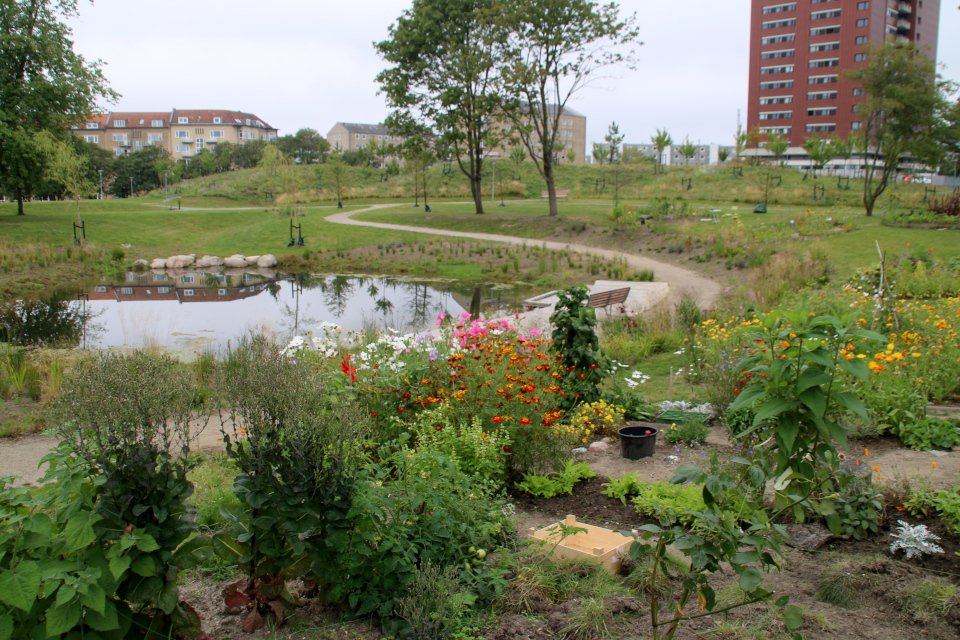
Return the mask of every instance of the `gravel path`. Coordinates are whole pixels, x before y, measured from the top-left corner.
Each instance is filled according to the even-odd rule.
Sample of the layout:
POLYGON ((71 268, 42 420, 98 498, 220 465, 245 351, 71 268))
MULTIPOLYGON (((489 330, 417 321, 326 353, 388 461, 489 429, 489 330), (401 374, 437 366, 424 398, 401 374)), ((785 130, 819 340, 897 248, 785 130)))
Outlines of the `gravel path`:
POLYGON ((702 307, 711 307, 722 291, 721 285, 690 270, 644 257, 629 254, 618 251, 577 244, 535 240, 497 234, 464 232, 415 226, 361 221, 351 219, 353 214, 399 206, 395 204, 371 205, 363 209, 341 212, 324 218, 329 222, 350 225, 372 227, 391 230, 505 243, 520 245, 542 245, 551 250, 569 250, 588 255, 594 255, 607 259, 626 259, 627 264, 634 270, 654 270, 657 282, 667 282, 674 293, 689 292, 695 295, 702 307))

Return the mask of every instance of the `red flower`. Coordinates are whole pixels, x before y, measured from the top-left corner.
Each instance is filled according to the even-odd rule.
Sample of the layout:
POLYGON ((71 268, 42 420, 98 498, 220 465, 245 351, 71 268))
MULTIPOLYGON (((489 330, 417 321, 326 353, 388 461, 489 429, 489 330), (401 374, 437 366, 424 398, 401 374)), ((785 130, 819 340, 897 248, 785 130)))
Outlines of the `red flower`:
POLYGON ((441 431, 443 427, 441 426, 437 426, 436 429, 437 432, 441 431))
POLYGON ((740 393, 740 389, 735 389, 734 392, 735 394, 739 394, 740 393))
POLYGON ((369 415, 371 415, 371 417, 377 417, 377 412, 373 412, 369 415))
POLYGON ((510 453, 511 451, 510 447, 505 445, 503 449, 505 453, 510 453))
POLYGON ((358 381, 355 375, 356 369, 350 366, 351 355, 347 355, 341 364, 341 368, 344 374, 350 377, 352 382, 358 381))
POLYGON ((501 416, 494 416, 492 419, 494 423, 500 423, 503 421, 503 417, 501 416))
POLYGON ((522 418, 520 421, 522 425, 529 425, 531 421, 530 420, 529 418, 522 418))

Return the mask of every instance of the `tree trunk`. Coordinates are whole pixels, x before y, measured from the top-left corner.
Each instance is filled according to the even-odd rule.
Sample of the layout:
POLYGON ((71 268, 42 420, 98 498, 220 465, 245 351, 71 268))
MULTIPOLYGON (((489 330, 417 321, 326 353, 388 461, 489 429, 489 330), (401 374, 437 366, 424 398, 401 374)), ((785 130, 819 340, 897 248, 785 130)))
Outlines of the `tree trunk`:
POLYGON ((550 158, 544 157, 544 174, 548 192, 549 200, 549 215, 553 217, 558 216, 558 210, 556 190, 553 167, 552 163, 550 158))
POLYGON ((479 175, 470 176, 470 185, 475 207, 475 214, 484 214, 485 212, 483 206, 483 196, 481 178, 479 175))
POLYGON ((17 209, 18 211, 17 215, 21 216, 25 215, 23 204, 24 202, 24 195, 22 189, 17 188, 17 197, 18 205, 17 209))

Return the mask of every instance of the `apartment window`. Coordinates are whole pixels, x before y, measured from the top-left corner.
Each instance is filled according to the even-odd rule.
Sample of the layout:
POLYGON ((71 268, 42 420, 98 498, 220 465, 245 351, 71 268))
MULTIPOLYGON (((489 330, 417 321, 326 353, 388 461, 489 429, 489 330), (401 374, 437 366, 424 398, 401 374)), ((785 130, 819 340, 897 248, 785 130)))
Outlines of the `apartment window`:
POLYGON ((114 142, 126 142, 127 138, 127 134, 113 134, 112 138, 114 142))
POLYGON ((114 153, 116 157, 117 156, 124 155, 126 151, 124 148, 120 147, 114 149, 114 153))
POLYGON ((131 137, 135 139, 143 138, 142 137, 142 132, 138 130, 136 130, 131 133, 131 137))
POLYGON ((836 124, 813 124, 811 125, 806 125, 806 133, 836 132, 836 124))
POLYGON ((245 120, 246 126, 252 126, 252 123, 250 119, 247 119, 245 120))
POLYGON ((97 286, 93 289, 95 293, 106 293, 107 291, 107 287, 105 286, 97 286))
POLYGON ((791 79, 790 81, 770 82, 760 83, 760 90, 771 90, 786 89, 794 87, 794 83, 791 79))
POLYGON ((839 59, 823 59, 819 60, 811 60, 808 64, 809 68, 816 68, 835 67, 839 65, 839 59))
POLYGON ((796 9, 796 3, 788 3, 786 4, 776 5, 764 7, 761 13, 765 15, 785 12, 792 11, 796 9))
POLYGON ((219 288, 218 290, 218 294, 219 296, 223 296, 227 295, 227 289, 223 288, 219 288))
POLYGON ((156 292, 160 295, 164 295, 170 293, 170 287, 158 287, 156 292))
POLYGON ((196 141, 196 148, 198 152, 203 149, 204 146, 204 142, 202 138, 198 138, 196 141))
POLYGON ((839 42, 829 42, 831 43, 814 44, 810 45, 809 50, 812 53, 835 50, 840 49, 839 42))
POLYGON ((210 138, 224 138, 225 136, 225 131, 223 130, 212 130, 210 133, 210 138))
POLYGON ((811 12, 810 16, 813 21, 825 19, 837 18, 840 17, 841 13, 840 9, 835 9, 833 10, 811 12))
POLYGON ((790 57, 794 57, 795 53, 794 48, 789 50, 771 51, 761 53, 761 59, 773 59, 790 57))
POLYGON ((360 139, 360 135, 359 134, 355 134, 355 139, 359 140, 360 139))
POLYGON ((185 130, 179 130, 175 131, 175 137, 178 138, 188 138, 189 136, 189 131, 185 130))
POLYGON ((862 62, 866 60, 866 54, 864 53, 859 53, 855 54, 855 61, 860 62, 862 62))
POLYGON ((118 128, 125 128, 127 123, 126 120, 115 120, 114 122, 114 126, 118 128))
POLYGON ((99 136, 95 135, 86 135, 88 136, 84 136, 84 138, 85 142, 89 143, 98 144, 99 140, 99 136))
POLYGON ((857 6, 857 10, 865 10, 869 9, 869 1, 861 1, 863 2, 858 2, 857 6))
POLYGON ((772 97, 760 98, 760 105, 784 104, 788 104, 792 103, 792 96, 780 96, 776 97, 772 97))
POLYGON ((858 130, 862 128, 863 123, 859 121, 856 121, 851 123, 851 129, 856 130, 858 130))
POLYGON ((858 113, 860 110, 861 105, 859 104, 854 104, 856 105, 852 105, 852 112, 854 113, 858 113))
POLYGON ((366 134, 363 134, 362 137, 363 140, 366 140, 366 134))
POLYGON ((188 124, 189 122, 189 118, 187 117, 178 117, 178 124, 188 124))
POLYGON ((857 36, 855 41, 857 45, 861 45, 867 42, 868 40, 868 36, 857 36))
POLYGON ((182 153, 185 151, 189 150, 189 147, 185 145, 175 145, 175 151, 178 153, 182 153))
POLYGON ((791 73, 795 70, 793 65, 787 65, 785 66, 763 67, 761 69, 761 75, 777 74, 784 73, 791 73))
POLYGON ((864 95, 865 91, 863 88, 859 87, 853 89, 853 95, 855 96, 859 96, 864 95))
POLYGON ((758 115, 760 120, 767 120, 792 119, 792 111, 786 111, 782 112, 762 112, 758 115))
POLYGON ((159 142, 163 140, 163 133, 149 133, 148 136, 148 142, 151 143, 159 142))
POLYGON ((858 28, 867 27, 868 25, 868 21, 867 17, 862 19, 857 19, 856 25, 858 28))
POLYGON ((761 44, 764 45, 777 44, 791 42, 795 41, 795 34, 786 34, 788 35, 783 35, 764 37, 761 40, 761 44))
POLYGON ((789 135, 792 131, 792 127, 767 127, 759 129, 760 133, 772 134, 789 135))
POLYGON ((184 284, 190 284, 194 283, 195 280, 195 276, 190 275, 188 276, 183 276, 180 278, 180 282, 184 284))
POLYGON ((122 287, 121 290, 121 294, 124 295, 133 295, 134 291, 132 287, 122 287))
POLYGON ((205 130, 202 128, 195 128, 195 135, 198 136, 203 136, 205 130))
POLYGON ((99 127, 99 123, 93 122, 89 122, 87 123, 86 124, 86 129, 98 129, 99 127))
POLYGON ((837 111, 836 107, 829 107, 831 108, 809 109, 807 111, 807 115, 811 117, 835 116, 837 111))
POLYGON ((151 126, 155 128, 160 128, 164 127, 164 120, 160 119, 161 120, 151 120, 151 126))
POLYGON ((190 297, 195 295, 195 291, 192 289, 184 289, 182 292, 185 297, 190 297))
POLYGON ((156 283, 158 281, 162 282, 166 280, 166 275, 164 274, 153 274, 153 279, 156 283))
POLYGON ((216 124, 221 124, 222 122, 222 118, 220 117, 214 117, 213 119, 213 123, 216 124))
POLYGON ((762 29, 773 29, 780 28, 791 27, 796 25, 796 19, 785 19, 787 20, 771 21, 762 23, 762 29))
POLYGON ((838 83, 838 75, 831 75, 829 76, 813 76, 808 78, 808 84, 823 84, 838 83))
POLYGON ((831 92, 815 92, 806 94, 809 101, 828 100, 837 99, 839 92, 833 91, 831 92))
POLYGON ((840 26, 835 24, 834 26, 811 28, 810 31, 810 36, 820 36, 825 35, 840 34, 840 26))

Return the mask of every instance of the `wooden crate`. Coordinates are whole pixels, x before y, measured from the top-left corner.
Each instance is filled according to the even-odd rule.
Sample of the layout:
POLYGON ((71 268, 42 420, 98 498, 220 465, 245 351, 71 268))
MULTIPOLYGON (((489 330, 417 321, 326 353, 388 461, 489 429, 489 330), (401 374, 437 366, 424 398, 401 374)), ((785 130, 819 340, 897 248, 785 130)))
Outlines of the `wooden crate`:
MULTIPOLYGON (((562 523, 569 527, 578 527, 588 530, 566 537, 554 550, 554 557, 569 559, 586 559, 600 563, 609 574, 617 574, 621 570, 623 557, 626 557, 633 539, 616 531, 579 523, 574 515, 568 515, 562 523)), ((554 543, 561 537, 556 523, 539 530, 529 528, 528 540, 544 540, 554 543)), ((632 534, 638 534, 635 529, 632 534)))

